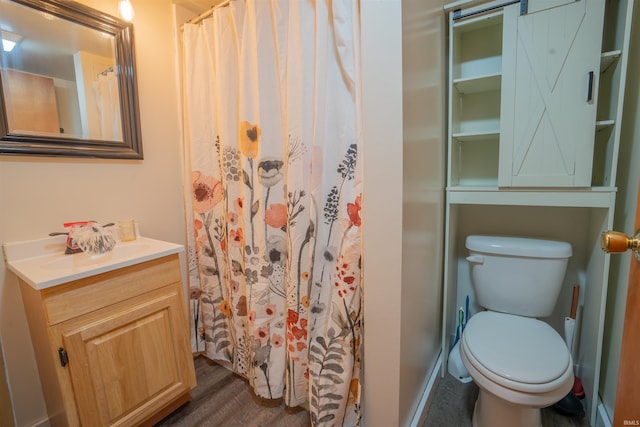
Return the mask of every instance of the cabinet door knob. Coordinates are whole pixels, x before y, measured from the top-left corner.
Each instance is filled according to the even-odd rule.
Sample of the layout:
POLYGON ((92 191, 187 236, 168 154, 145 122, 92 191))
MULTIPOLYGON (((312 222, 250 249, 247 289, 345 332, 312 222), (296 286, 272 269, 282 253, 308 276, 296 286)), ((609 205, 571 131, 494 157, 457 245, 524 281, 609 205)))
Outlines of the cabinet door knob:
POLYGON ((61 366, 64 367, 68 364, 69 358, 68 360, 68 355, 66 351, 63 347, 61 347, 58 349, 58 353, 60 361, 61 366))
POLYGON ((634 237, 630 237, 623 233, 614 231, 604 231, 601 236, 601 249, 607 253, 622 253, 629 249, 630 249, 635 253, 636 257, 640 259, 640 229, 634 237))

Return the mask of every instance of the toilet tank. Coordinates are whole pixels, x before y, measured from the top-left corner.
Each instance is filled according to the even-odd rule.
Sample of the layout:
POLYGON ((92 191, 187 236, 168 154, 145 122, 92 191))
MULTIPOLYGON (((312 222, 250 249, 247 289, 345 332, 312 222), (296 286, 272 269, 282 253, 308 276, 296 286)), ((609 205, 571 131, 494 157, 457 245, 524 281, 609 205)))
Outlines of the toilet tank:
POLYGON ((567 242, 519 237, 470 235, 466 239, 466 246, 470 254, 468 258, 471 270, 471 278, 478 304, 490 310, 531 317, 547 317, 553 312, 564 278, 569 257, 572 255, 572 246, 567 242))

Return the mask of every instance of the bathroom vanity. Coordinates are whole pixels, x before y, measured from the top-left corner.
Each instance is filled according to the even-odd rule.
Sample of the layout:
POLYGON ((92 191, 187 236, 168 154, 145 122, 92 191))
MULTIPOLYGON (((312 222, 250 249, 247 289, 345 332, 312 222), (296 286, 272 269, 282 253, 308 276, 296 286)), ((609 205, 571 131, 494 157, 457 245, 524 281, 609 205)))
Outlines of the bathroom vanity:
POLYGON ((190 389, 195 386, 194 366, 190 348, 188 322, 179 255, 184 252, 183 246, 140 237, 135 242, 117 243, 112 254, 94 259, 85 254, 63 255, 64 239, 56 238, 45 244, 36 241, 4 245, 7 267, 18 276, 51 425, 92 426, 123 425, 152 425, 190 399, 190 389))

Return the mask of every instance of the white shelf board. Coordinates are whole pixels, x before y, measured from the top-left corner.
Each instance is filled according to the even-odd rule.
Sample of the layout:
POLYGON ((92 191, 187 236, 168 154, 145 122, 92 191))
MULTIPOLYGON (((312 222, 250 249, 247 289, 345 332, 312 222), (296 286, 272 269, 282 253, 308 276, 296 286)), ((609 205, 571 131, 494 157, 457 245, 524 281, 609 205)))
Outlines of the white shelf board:
POLYGON ((599 131, 604 129, 615 125, 615 120, 611 120, 613 119, 609 120, 604 120, 596 121, 596 131, 599 131))
POLYGON ((485 140, 498 139, 500 134, 498 130, 494 131, 478 132, 470 132, 456 133, 452 134, 452 139, 453 139, 459 142, 467 142, 480 141, 485 140))
POLYGON ((562 207, 585 207, 610 208, 614 202, 615 188, 611 187, 603 187, 551 190, 529 189, 520 188, 508 189, 493 187, 447 187, 447 198, 449 203, 454 204, 514 205, 562 207))
POLYGON ((601 63, 600 74, 605 73, 611 65, 618 61, 621 55, 621 50, 611 51, 601 53, 601 63))
POLYGON ((464 94, 479 93, 499 90, 501 86, 501 73, 495 73, 482 76, 461 78, 453 80, 453 86, 457 89, 458 93, 462 95, 464 94))

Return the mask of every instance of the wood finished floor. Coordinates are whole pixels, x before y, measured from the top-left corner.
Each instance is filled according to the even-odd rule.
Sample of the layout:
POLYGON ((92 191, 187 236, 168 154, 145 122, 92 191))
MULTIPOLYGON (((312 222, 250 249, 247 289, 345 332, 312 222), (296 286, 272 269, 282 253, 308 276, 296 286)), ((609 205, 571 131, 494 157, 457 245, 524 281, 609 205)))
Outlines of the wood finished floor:
MULTIPOLYGON (((203 357, 195 358, 197 385, 191 392, 192 401, 183 406, 159 423, 154 427, 193 427, 197 426, 214 427, 310 427, 309 414, 303 410, 294 411, 287 409, 281 404, 270 402, 272 406, 265 406, 265 402, 256 398, 251 391, 247 381, 219 365, 209 361, 203 357)), ((428 408, 425 421, 421 427, 472 427, 471 417, 478 392, 477 386, 473 383, 462 384, 450 375, 438 379, 428 408)), ((563 416, 552 409, 548 408, 542 411, 542 427, 590 427, 585 418, 563 416)))
POLYGON ((270 406, 264 406, 268 403, 258 400, 253 394, 246 380, 234 374, 227 369, 202 357, 197 357, 195 363, 197 386, 191 391, 192 401, 184 405, 159 423, 154 427, 197 427, 308 427, 310 424, 308 412, 302 410, 294 411, 290 409, 285 409, 283 405, 269 401, 270 406))
MULTIPOLYGON (((448 374, 443 378, 439 378, 427 412, 426 419, 422 427, 472 427, 471 419, 476 399, 478 395, 478 387, 472 382, 464 384, 448 374)), ((542 413, 542 427, 590 427, 585 417, 570 417, 562 415, 551 408, 543 408, 542 413)))

